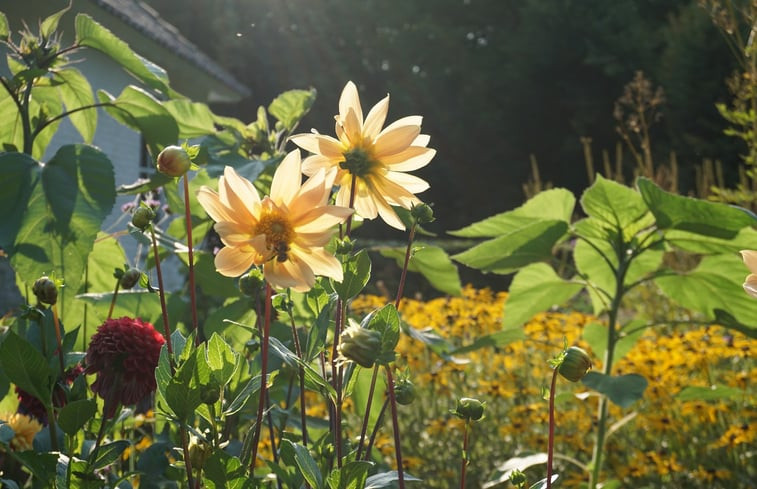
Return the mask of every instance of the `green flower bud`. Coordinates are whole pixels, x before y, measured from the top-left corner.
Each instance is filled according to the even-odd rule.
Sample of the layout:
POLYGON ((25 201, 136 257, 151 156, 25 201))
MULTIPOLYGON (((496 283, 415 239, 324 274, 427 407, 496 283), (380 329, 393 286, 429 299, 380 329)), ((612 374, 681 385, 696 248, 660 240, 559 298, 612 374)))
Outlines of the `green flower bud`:
POLYGON ((203 403, 208 405, 213 404, 220 399, 220 386, 213 384, 201 386, 200 395, 200 399, 203 403))
POLYGON ((573 346, 565 350, 563 359, 558 368, 558 373, 571 382, 577 382, 583 378, 592 365, 590 356, 583 349, 573 346))
POLYGON ((211 454, 212 449, 208 444, 199 438, 193 435, 190 435, 190 440, 188 448, 190 464, 193 469, 199 469, 204 467, 204 465, 211 454))
POLYGON ((265 284, 265 280, 262 271, 256 268, 252 268, 245 276, 240 277, 238 286, 241 293, 246 296, 251 297, 256 297, 260 292, 265 284))
POLYGON ((338 349, 341 361, 351 360, 366 368, 372 367, 381 351, 381 334, 377 331, 367 329, 353 323, 342 332, 338 349))
POLYGON ((510 474, 509 479, 512 484, 517 487, 524 487, 527 483, 527 478, 525 474, 521 471, 515 468, 510 474))
POLYGON ((337 241, 336 245, 335 254, 347 254, 351 253, 354 248, 354 244, 349 237, 345 237, 345 238, 337 241))
POLYGON ((143 231, 149 226, 151 222, 155 219, 156 215, 154 211, 150 207, 142 205, 135 209, 132 219, 132 224, 139 229, 143 231))
POLYGON ((157 169, 159 172, 172 177, 179 177, 184 175, 191 167, 191 160, 187 152, 182 147, 176 146, 168 146, 159 153, 157 160, 157 169))
POLYGON ((395 383, 394 387, 395 398, 396 402, 402 405, 409 405, 416 399, 416 390, 414 385, 408 378, 398 378, 395 383))
POLYGON ((45 275, 34 282, 32 290, 40 303, 52 305, 56 304, 58 293, 55 282, 45 275))
POLYGON ((432 208, 428 204, 420 203, 420 204, 412 206, 411 211, 411 215, 415 220, 419 224, 425 224, 433 222, 435 219, 432 208))
POLYGON ((124 272, 120 279, 120 287, 124 289, 130 289, 134 287, 139 281, 141 277, 141 273, 137 268, 132 268, 124 272))
POLYGON ((466 420, 477 421, 482 418, 484 413, 485 403, 472 398, 461 398, 457 403, 456 409, 452 413, 461 418, 466 420))

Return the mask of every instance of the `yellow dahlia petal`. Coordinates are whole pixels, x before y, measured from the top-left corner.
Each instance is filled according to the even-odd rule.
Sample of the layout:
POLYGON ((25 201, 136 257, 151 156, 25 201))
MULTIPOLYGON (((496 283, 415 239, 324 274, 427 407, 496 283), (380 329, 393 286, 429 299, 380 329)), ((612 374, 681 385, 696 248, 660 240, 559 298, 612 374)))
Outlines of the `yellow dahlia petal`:
POLYGON ((382 199, 376 199, 377 209, 378 207, 378 213, 384 222, 393 227, 399 230, 404 230, 406 229, 404 224, 396 213, 387 202, 382 199))
POLYGON ((386 173, 385 177, 387 179, 403 188, 407 191, 413 194, 420 193, 428 189, 429 185, 426 181, 418 177, 406 173, 390 171, 386 173))
POLYGON ((743 250, 740 251, 743 260, 745 264, 752 274, 757 274, 757 251, 751 250, 743 250))
MULTIPOLYGON (((338 160, 317 154, 306 157, 302 162, 301 171, 307 176, 312 176, 322 169, 327 170, 338 168, 338 160)), ((343 156, 340 160, 344 160, 343 156)))
POLYGON ((347 142, 351 146, 359 146, 363 143, 362 124, 362 119, 359 119, 358 116, 354 110, 350 109, 347 113, 345 117, 340 119, 341 121, 346 141, 342 137, 343 142, 347 142))
POLYGON ((215 221, 232 221, 232 212, 221 202, 218 194, 207 186, 202 186, 198 191, 197 198, 201 205, 209 216, 215 221))
POLYGON ((219 251, 215 258, 215 262, 216 270, 222 275, 230 277, 238 277, 245 273, 254 263, 256 253, 243 251, 239 248, 230 246, 226 246, 219 251))
POLYGON ((270 194, 272 200, 278 205, 286 204, 288 207, 299 191, 302 182, 300 156, 299 150, 294 150, 287 154, 280 164, 275 173, 272 182, 270 194))
POLYGON ((332 137, 318 134, 300 134, 291 137, 290 140, 303 149, 310 152, 333 158, 343 158, 343 149, 342 144, 339 140, 332 137))
POLYGON ((402 118, 395 121, 383 129, 382 133, 393 131, 399 127, 410 126, 415 126, 420 128, 422 124, 422 116, 407 116, 402 118))
POLYGON ((381 161, 383 157, 396 154, 408 148, 420 131, 420 126, 408 125, 410 126, 401 126, 389 131, 383 131, 376 139, 374 146, 374 156, 381 161))
POLYGON ((388 94, 385 98, 380 101, 371 109, 366 117, 363 127, 363 136, 372 140, 376 138, 381 131, 386 119, 388 111, 389 100, 390 98, 388 94))
POLYGON ((383 157, 381 161, 385 165, 392 171, 412 171, 423 167, 427 165, 435 155, 436 150, 420 146, 411 146, 406 149, 396 154, 383 157))
POLYGON ((328 230, 333 227, 342 222, 353 213, 353 210, 345 207, 328 205, 314 209, 301 217, 296 225, 295 229, 297 233, 311 233, 328 230))
POLYGON ((421 135, 417 136, 415 140, 413 141, 412 146, 420 146, 424 147, 428 146, 428 145, 430 141, 430 135, 420 134, 421 135))
MULTIPOLYGON (((300 222, 300 216, 304 215, 318 207, 326 204, 331 192, 331 183, 334 180, 330 177, 327 184, 325 170, 321 169, 317 173, 306 180, 299 189, 297 197, 289 207, 292 222, 300 222)), ((335 174, 335 172, 330 172, 330 176, 335 174)))
POLYGON ((240 176, 232 167, 226 166, 224 169, 224 174, 226 181, 235 194, 245 205, 248 210, 253 216, 256 209, 255 205, 260 202, 260 198, 258 192, 249 180, 240 176))
POLYGON ((247 225, 242 224, 230 221, 219 221, 214 226, 215 230, 219 235, 224 244, 228 246, 239 246, 248 243, 253 236, 251 234, 251 228, 247 225))
POLYGON ((339 114, 341 118, 345 118, 350 110, 354 111, 355 114, 362 124, 363 116, 361 105, 356 85, 352 81, 348 81, 343 90, 339 102, 339 114))
POLYGON ((751 296, 757 298, 757 275, 753 274, 747 275, 747 277, 743 285, 744 290, 751 296))
POLYGON ((343 278, 343 272, 341 263, 332 255, 322 249, 312 249, 310 253, 307 256, 307 263, 315 274, 332 278, 337 281, 341 282, 343 278))
MULTIPOLYGON (((224 169, 224 176, 219 179, 219 195, 221 202, 229 208, 233 217, 231 220, 238 220, 245 221, 253 218, 255 212, 252 208, 253 203, 242 198, 235 191, 241 189, 237 181, 240 178, 236 173, 232 167, 226 166, 224 169)), ((246 194, 245 198, 250 198, 246 194)))

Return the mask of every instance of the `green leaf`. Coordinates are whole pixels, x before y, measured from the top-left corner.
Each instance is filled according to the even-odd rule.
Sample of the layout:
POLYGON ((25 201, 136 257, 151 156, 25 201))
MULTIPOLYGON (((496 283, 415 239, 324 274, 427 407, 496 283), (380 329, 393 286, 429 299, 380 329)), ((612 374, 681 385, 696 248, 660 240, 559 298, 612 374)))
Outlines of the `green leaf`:
POLYGON ((0 344, 0 367, 11 382, 38 399, 47 407, 52 404, 52 388, 55 380, 55 374, 50 368, 44 356, 25 339, 10 330, 0 344))
MULTIPOLYGON (((546 489, 548 486, 547 482, 547 478, 544 478, 530 486, 529 489, 546 489)), ((552 474, 550 483, 554 484, 555 481, 559 478, 559 474, 552 474)))
POLYGON ((0 207, 4 210, 3 217, 0 221, 0 248, 11 250, 22 221, 30 195, 39 175, 39 164, 27 154, 10 152, 0 154, 0 166, 3 172, 3 177, 0 181, 0 207))
POLYGON ((39 487, 53 487, 53 480, 55 476, 57 463, 58 459, 58 455, 54 453, 40 453, 36 451, 30 450, 29 451, 17 452, 14 453, 14 458, 18 459, 31 473, 39 487))
MULTIPOLYGON (((95 103, 92 89, 88 81, 77 69, 72 68, 68 68, 54 72, 54 76, 63 82, 56 86, 67 112, 84 107, 91 106, 95 103)), ((93 107, 89 109, 77 111, 68 115, 69 119, 82 137, 85 143, 92 143, 97 125, 98 115, 97 109, 93 107)))
MULTIPOLYGON (((644 320, 634 320, 627 323, 618 334, 614 349, 613 361, 618 361, 628 353, 643 334, 646 329, 644 320)), ((604 358, 607 347, 607 337, 608 333, 607 326, 599 323, 590 323, 585 326, 582 333, 582 337, 589 345, 596 358, 604 358)))
POLYGON ((584 192, 581 198, 581 205, 586 214, 607 224, 614 229, 624 229, 641 219, 648 209, 639 193, 626 186, 605 178, 597 174, 595 182, 584 192))
POLYGON ((18 108, 11 95, 4 88, 0 92, 0 112, 3 116, 0 120, 0 151, 15 152, 24 150, 24 138, 20 115, 18 108))
POLYGON ((125 70, 150 87, 172 97, 178 95, 168 85, 168 76, 163 69, 137 54, 124 42, 107 29, 87 15, 79 13, 75 19, 76 42, 82 46, 93 48, 105 54, 122 66, 125 70))
POLYGON ((395 349, 398 343, 400 335, 400 323, 398 311, 393 304, 388 304, 366 316, 362 322, 362 326, 370 330, 381 332, 381 350, 376 360, 377 363, 387 364, 391 362, 395 359, 395 349))
POLYGON ((236 371, 237 361, 237 355, 227 343, 218 334, 213 333, 210 339, 207 343, 207 361, 210 369, 211 377, 221 386, 225 386, 229 381, 236 371))
POLYGON ((186 423, 195 412, 202 402, 200 398, 200 391, 197 380, 198 364, 197 359, 197 355, 190 355, 176 371, 174 376, 165 388, 165 400, 176 416, 181 423, 186 423))
POLYGON ((235 489, 250 488, 254 487, 252 478, 245 477, 245 468, 239 459, 221 450, 214 450, 204 465, 204 472, 208 489, 235 489))
POLYGON ((248 382, 224 411, 224 414, 228 416, 234 414, 243 408, 251 396, 261 390, 261 376, 257 375, 249 380, 248 382))
POLYGON ((58 11, 44 19, 40 24, 40 32, 41 36, 45 39, 50 39, 55 33, 58 28, 59 21, 62 16, 70 9, 71 6, 70 2, 67 7, 59 11, 58 11))
POLYGON ((575 205, 575 197, 569 190, 557 188, 540 192, 518 208, 485 219, 458 230, 449 232, 454 236, 465 237, 495 237, 508 233, 537 221, 545 219, 570 222, 575 205))
MULTIPOLYGON (((361 419, 364 417, 371 388, 371 380, 373 376, 373 368, 368 369, 356 366, 350 377, 346 392, 350 392, 350 397, 353 399, 356 412, 361 419)), ((374 426, 378 419, 384 401, 381 395, 374 395, 379 392, 385 392, 386 386, 385 376, 381 375, 377 375, 370 410, 369 421, 369 426, 374 426)))
POLYGON ((462 354, 477 350, 486 347, 497 348, 505 346, 516 341, 525 339, 525 334, 522 328, 515 329, 506 329, 493 333, 477 337, 475 339, 471 344, 454 349, 449 353, 456 354, 462 354))
POLYGON ((332 470, 328 477, 327 481, 330 489, 363 489, 365 485, 368 471, 373 467, 373 463, 366 461, 350 461, 344 465, 341 469, 332 470))
MULTIPOLYGON (((113 317, 120 317, 124 316, 139 317, 151 323, 162 332, 163 328, 162 324, 160 299, 158 294, 145 291, 133 290, 120 290, 117 299, 113 313, 113 317)), ((77 298, 94 306, 94 313, 100 318, 104 320, 106 318, 112 298, 112 292, 105 293, 91 293, 78 295, 77 298)), ((113 286, 115 286, 115 279, 113 279, 113 286)))
POLYGON ((174 178, 155 171, 147 178, 141 178, 130 184, 120 185, 117 189, 117 193, 120 195, 135 195, 144 193, 164 186, 165 184, 174 180, 174 178))
POLYGON ((596 372, 589 372, 582 378, 582 383, 588 387, 597 391, 607 396, 615 404, 623 408, 630 406, 632 403, 642 398, 644 391, 649 383, 643 376, 636 374, 629 374, 618 376, 610 376, 596 372))
POLYGON ((100 469, 118 460, 124 451, 130 444, 130 442, 126 440, 117 440, 110 443, 102 445, 90 455, 91 465, 94 470, 100 469))
POLYGON ((666 295, 681 306, 703 313, 708 320, 716 320, 725 326, 736 329, 753 338, 757 337, 757 328, 753 319, 757 316, 757 302, 743 291, 741 283, 748 272, 739 257, 735 255, 726 255, 706 256, 694 270, 681 274, 672 274, 658 277, 654 281, 666 295))
POLYGON ((322 476, 317 464, 306 447, 299 444, 294 443, 287 439, 283 439, 282 444, 290 445, 290 447, 294 452, 294 460, 300 472, 310 486, 316 489, 320 489, 324 488, 322 476))
POLYGON ((735 253, 744 249, 751 249, 757 242, 757 230, 750 227, 745 227, 736 233, 734 237, 730 239, 726 239, 678 230, 668 230, 665 234, 665 240, 672 245, 682 249, 696 253, 710 254, 729 253, 735 253))
POLYGON ((316 98, 316 89, 308 90, 290 90, 281 94, 272 101, 268 108, 268 112, 283 124, 285 129, 290 132, 296 127, 299 122, 310 110, 316 98))
POLYGON ((311 362, 318 356, 325 346, 328 334, 329 328, 332 323, 332 317, 331 313, 333 308, 327 303, 320 311, 315 321, 309 329, 306 347, 305 362, 311 362))
POLYGON ((127 86, 116 99, 104 90, 98 90, 98 98, 101 103, 108 103, 115 105, 104 108, 112 117, 121 123, 141 133, 155 158, 163 147, 176 143, 179 136, 179 130, 176 121, 167 109, 155 98, 147 92, 135 86, 127 86))
MULTIPOLYGON (((450 295, 459 296, 461 292, 461 283, 457 267, 453 264, 445 251, 439 247, 418 242, 410 260, 408 264, 408 271, 421 273, 435 289, 450 295)), ((400 267, 404 264, 406 247, 385 248, 381 247, 379 251, 383 256, 395 259, 400 267)))
POLYGON ((215 133, 214 115, 207 105, 185 99, 177 99, 164 102, 163 106, 173 117, 178 124, 179 138, 186 139, 191 139, 200 137, 215 133))
POLYGON ((96 414, 97 408, 97 402, 93 399, 81 399, 69 403, 60 409, 58 416, 58 424, 62 431, 67 434, 72 436, 88 422, 96 414))
POLYGON ((730 239, 736 236, 741 229, 755 224, 755 219, 742 209, 721 203, 710 202, 689 197, 682 196, 666 192, 646 178, 639 178, 636 183, 642 195, 649 208, 655 217, 658 228, 663 229, 676 229, 723 239, 730 239))
MULTIPOLYGON (((394 483, 399 480, 397 470, 375 474, 367 478, 365 488, 363 489, 380 489, 390 487, 395 487, 394 483)), ((404 473, 404 482, 420 482, 421 480, 407 473, 404 473)))
POLYGON ((712 385, 708 387, 700 386, 686 386, 674 397, 679 401, 711 401, 731 399, 744 395, 744 390, 732 387, 712 385))
POLYGON ((345 301, 353 298, 359 294, 368 282, 371 270, 371 262, 366 250, 361 250, 354 255, 349 257, 344 264, 344 274, 342 282, 337 282, 332 279, 330 283, 341 299, 345 301))
POLYGON ((505 306, 504 312, 503 327, 507 329, 520 326, 531 318, 534 314, 548 309, 555 305, 561 305, 575 295, 584 287, 580 284, 568 282, 559 277, 551 267, 544 263, 536 263, 521 269, 514 277, 509 289, 509 294, 505 306))
POLYGON ((6 15, 0 11, 0 40, 4 41, 8 39, 9 33, 10 35, 9 27, 6 15))

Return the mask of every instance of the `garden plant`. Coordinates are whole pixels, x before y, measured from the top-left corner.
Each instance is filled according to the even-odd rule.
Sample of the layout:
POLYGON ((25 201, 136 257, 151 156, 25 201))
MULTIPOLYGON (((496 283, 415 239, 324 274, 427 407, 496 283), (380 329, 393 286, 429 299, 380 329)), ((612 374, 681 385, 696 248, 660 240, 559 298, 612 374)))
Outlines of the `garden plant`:
POLYGON ((77 14, 75 44, 63 47, 56 29, 65 9, 16 35, 0 13, 0 40, 8 50, 8 76, 0 76, 0 208, 0 258, 11 264, 25 303, 0 321, 0 486, 11 488, 183 488, 376 489, 386 487, 589 487, 754 487, 757 429, 754 392, 757 303, 757 216, 743 208, 677 195, 642 177, 628 187, 598 175, 580 197, 562 187, 539 192, 521 206, 448 233, 467 242, 467 249, 451 255, 425 227, 434 220, 433 207, 421 200, 428 183, 411 173, 432 163, 436 153, 418 115, 389 119, 389 95, 364 112, 356 83, 345 80, 332 129, 297 130, 316 99, 315 90, 289 90, 258 110, 252 123, 222 116, 172 90, 168 76, 87 15, 77 14), (148 179, 116 183, 110 157, 90 144, 102 112, 141 134, 156 169, 148 179), (88 50, 100 51, 127 70, 135 80, 118 95, 93 89, 75 65, 88 50), (460 285, 458 266, 514 277, 507 293, 460 285), (365 246, 359 233, 366 219, 406 233, 405 246, 365 246), (379 255, 398 262, 396 291, 373 285, 371 264, 379 255), (437 288, 439 297, 423 301, 406 288, 409 271, 437 288), (63 119, 71 121, 84 142, 49 148, 63 119), (114 225, 102 229, 118 195, 134 196, 114 225), (165 286, 167 276, 186 278, 176 291, 165 286))

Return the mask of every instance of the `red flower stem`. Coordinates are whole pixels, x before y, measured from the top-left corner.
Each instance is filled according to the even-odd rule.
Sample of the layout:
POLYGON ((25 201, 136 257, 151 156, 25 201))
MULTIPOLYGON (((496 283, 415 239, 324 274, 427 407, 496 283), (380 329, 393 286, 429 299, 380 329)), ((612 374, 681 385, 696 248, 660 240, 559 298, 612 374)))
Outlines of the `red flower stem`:
POLYGON ((460 489, 465 489, 466 474, 466 470, 468 462, 468 430, 470 422, 467 418, 464 427, 464 435, 462 455, 461 474, 460 485, 460 489))
POLYGON ((411 252, 416 230, 416 224, 414 223, 410 230, 405 256, 403 267, 401 272, 401 276, 398 288, 398 290, 395 302, 395 308, 399 310, 400 301, 404 292, 404 288, 411 252))
POLYGON ((158 249, 154 230, 152 226, 150 226, 150 234, 151 236, 157 276, 158 280, 158 284, 164 330, 164 334, 166 341, 166 345, 169 355, 172 373, 173 375, 174 365, 174 360, 169 323, 165 298, 162 274, 158 249))
POLYGON ((181 440, 183 453, 184 457, 184 463, 186 471, 187 476, 188 488, 192 488, 194 486, 191 463, 189 452, 189 448, 188 441, 187 432, 186 428, 182 424, 180 431, 181 440))
POLYGON ((384 402, 380 411, 375 425, 374 426, 368 445, 367 444, 364 460, 368 461, 380 427, 383 423, 384 415, 389 404, 389 400, 387 396, 384 402))
POLYGON ((271 300, 272 290, 270 284, 266 281, 265 308, 265 315, 261 351, 261 384, 255 429, 253 434, 252 453, 252 457, 250 463, 250 475, 254 475, 255 462, 256 462, 264 409, 266 401, 268 348, 271 318, 271 300))
POLYGON ((106 319, 111 319, 114 308, 119 290, 120 288, 120 278, 117 280, 112 299, 110 305, 107 317, 106 319))
POLYGON ((185 220, 187 235, 188 256, 190 296, 192 320, 192 329, 195 333, 195 344, 200 345, 200 334, 198 327, 196 296, 193 251, 192 224, 190 208, 189 196, 188 173, 185 173, 183 179, 185 210, 185 220))
POLYGON ((364 441, 367 430, 375 388, 376 384, 379 366, 375 363, 374 367, 365 410, 358 447, 356 458, 356 460, 360 460, 364 441))
MULTIPOLYGON (((304 367, 300 364, 298 371, 299 375, 300 405, 301 425, 303 446, 307 446, 308 440, 306 418, 306 405, 304 380, 305 374, 304 367)), ((295 351, 298 357, 302 361, 304 361, 303 355, 294 319, 290 311, 289 317, 291 325, 295 351)))
POLYGON ((387 378, 387 384, 391 409, 396 458, 398 475, 399 489, 405 489, 404 478, 404 472, 401 449, 401 443, 397 411, 397 406, 394 389, 392 373, 389 365, 385 365, 385 369, 387 378))
POLYGON ((554 429, 555 425, 554 406, 554 402, 556 386, 556 382, 559 368, 554 368, 550 391, 549 404, 549 423, 548 446, 547 477, 546 488, 551 489, 552 470, 554 443, 554 429))
POLYGON ((332 375, 332 384, 336 392, 337 399, 334 408, 334 421, 333 425, 337 462, 337 467, 341 469, 342 463, 342 448, 341 413, 343 405, 341 377, 342 379, 342 367, 337 364, 338 346, 344 320, 346 313, 346 305, 341 299, 337 299, 334 340, 331 359, 332 375))
POLYGON ((64 354, 63 350, 61 331, 57 311, 57 304, 52 304, 51 307, 56 336, 57 345, 60 371, 60 376, 62 380, 65 376, 64 354))

